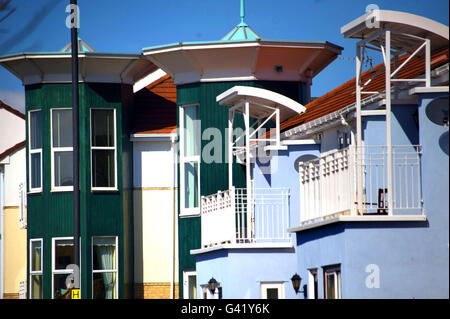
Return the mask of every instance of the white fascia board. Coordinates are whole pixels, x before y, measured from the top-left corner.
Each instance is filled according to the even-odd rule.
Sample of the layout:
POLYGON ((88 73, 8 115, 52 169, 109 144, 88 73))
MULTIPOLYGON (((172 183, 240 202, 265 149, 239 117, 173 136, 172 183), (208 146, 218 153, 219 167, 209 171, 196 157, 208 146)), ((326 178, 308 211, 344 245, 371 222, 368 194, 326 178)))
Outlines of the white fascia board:
POLYGON ((334 223, 343 222, 400 222, 413 221, 422 222, 428 220, 425 214, 422 215, 377 215, 371 216, 367 215, 363 216, 339 216, 332 218, 327 219, 317 222, 313 222, 300 226, 286 229, 290 233, 299 232, 310 229, 315 228, 334 223))
POLYGON ((134 93, 138 91, 165 76, 167 73, 160 68, 149 74, 135 83, 133 87, 133 91, 134 93))
POLYGON ((293 139, 289 140, 283 140, 280 142, 284 145, 305 145, 320 144, 320 143, 313 139, 293 139))
POLYGON ((433 87, 415 87, 409 90, 409 94, 412 95, 420 93, 449 93, 449 86, 437 86, 433 87))
POLYGON ((193 255, 206 253, 219 250, 226 249, 261 249, 274 248, 289 249, 293 248, 293 244, 289 242, 284 243, 251 243, 229 244, 222 244, 198 249, 194 249, 189 252, 193 255))
POLYGON ((133 142, 143 142, 148 141, 152 142, 159 141, 171 141, 173 142, 177 140, 177 134, 175 133, 165 133, 157 134, 159 133, 154 133, 152 134, 131 134, 130 137, 130 141, 133 142))

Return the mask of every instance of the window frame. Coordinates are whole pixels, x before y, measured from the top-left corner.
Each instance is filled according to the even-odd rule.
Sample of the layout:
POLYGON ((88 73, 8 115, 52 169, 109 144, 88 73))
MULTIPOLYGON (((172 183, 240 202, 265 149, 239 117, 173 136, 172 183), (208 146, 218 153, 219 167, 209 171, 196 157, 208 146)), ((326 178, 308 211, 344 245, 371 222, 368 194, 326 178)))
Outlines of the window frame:
MULTIPOLYGON (((190 299, 189 296, 189 277, 193 276, 196 278, 196 282, 197 282, 197 278, 196 271, 194 270, 184 270, 183 273, 183 299, 190 299)), ((198 285, 196 283, 196 294, 194 298, 193 299, 198 299, 198 292, 197 287, 198 285)))
POLYGON ((278 299, 284 299, 286 298, 285 291, 285 282, 261 282, 260 285, 260 299, 267 299, 267 289, 274 289, 274 288, 278 290, 278 299))
POLYGON ((119 279, 119 245, 118 236, 92 236, 91 239, 91 257, 92 273, 92 277, 91 288, 92 294, 91 298, 94 299, 94 274, 97 273, 110 273, 114 272, 116 280, 115 285, 115 298, 112 299, 118 299, 119 297, 119 283, 118 285, 119 279), (96 239, 97 238, 114 238, 116 250, 115 255, 115 262, 116 268, 115 270, 111 269, 103 270, 95 270, 94 267, 94 239, 96 239))
MULTIPOLYGON (((43 254, 44 250, 43 243, 43 238, 37 238, 35 239, 30 239, 29 244, 30 242, 29 251, 29 298, 32 299, 33 295, 33 288, 32 290, 33 284, 33 276, 42 276, 42 280, 43 278, 43 254), (40 270, 33 270, 33 242, 40 242, 41 244, 41 249, 40 266, 40 270)), ((42 281, 42 292, 43 290, 43 279, 42 281)))
MULTIPOLYGON (((72 240, 73 242, 73 237, 53 237, 52 240, 52 283, 51 287, 52 295, 52 299, 55 299, 54 290, 54 278, 55 274, 58 275, 62 275, 66 274, 68 275, 73 273, 73 270, 69 269, 55 269, 56 246, 56 241, 72 240)), ((79 263, 80 261, 79 269, 80 281, 81 279, 81 263, 82 265, 81 256, 82 256, 81 252, 81 244, 80 246, 80 252, 79 263)), ((82 295, 81 286, 80 288, 80 295, 82 295)), ((81 237, 79 241, 81 243, 81 237)))
POLYGON ((28 113, 28 171, 29 189, 29 193, 39 193, 43 191, 43 134, 43 128, 42 121, 41 122, 41 148, 35 149, 31 149, 31 113, 36 112, 41 112, 41 120, 43 119, 43 114, 42 109, 37 109, 33 110, 29 110, 28 113), (40 155, 40 187, 36 188, 32 188, 33 183, 32 176, 33 176, 32 169, 32 163, 31 159, 33 154, 37 154, 38 152, 40 155))
POLYGON ((118 183, 117 150, 117 125, 116 108, 104 108, 94 107, 90 109, 90 128, 89 126, 90 133, 89 137, 90 141, 90 164, 91 186, 91 191, 118 191, 118 183), (92 113, 96 110, 113 110, 113 115, 114 131, 113 130, 114 137, 114 147, 106 146, 93 146, 92 143, 93 134, 92 125, 92 113), (114 187, 94 187, 94 175, 93 168, 94 170, 93 163, 93 150, 114 150, 114 187))
POLYGON ((318 269, 316 268, 310 268, 312 269, 308 269, 308 291, 307 296, 308 294, 308 299, 318 299, 319 293, 318 291, 319 283, 318 284, 319 278, 318 269))
MULTIPOLYGON (((71 186, 56 186, 55 183, 55 172, 54 168, 55 160, 55 152, 72 152, 72 157, 73 155, 73 141, 72 143, 72 147, 54 147, 53 144, 53 111, 66 110, 70 110, 72 111, 72 115, 73 117, 73 113, 72 108, 53 108, 51 109, 50 110, 50 136, 51 158, 51 192, 72 191, 73 191, 73 185, 71 186)), ((73 175, 71 179, 74 179, 73 175)))
POLYGON ((335 294, 335 298, 333 299, 342 299, 342 289, 341 284, 342 286, 341 275, 341 269, 340 265, 332 265, 330 266, 324 266, 323 268, 324 294, 324 299, 328 299, 327 296, 327 275, 334 275, 335 294))
MULTIPOLYGON (((201 135, 198 140, 199 146, 199 155, 185 156, 185 142, 186 132, 184 120, 184 108, 189 107, 196 106, 199 112, 200 107, 200 103, 194 103, 190 104, 185 104, 179 106, 180 136, 180 203, 180 217, 195 217, 200 216, 201 208, 200 180, 201 146, 201 135), (188 208, 185 207, 185 163, 197 163, 197 174, 198 196, 198 207, 188 208)), ((201 128, 199 130, 201 133, 201 128)))

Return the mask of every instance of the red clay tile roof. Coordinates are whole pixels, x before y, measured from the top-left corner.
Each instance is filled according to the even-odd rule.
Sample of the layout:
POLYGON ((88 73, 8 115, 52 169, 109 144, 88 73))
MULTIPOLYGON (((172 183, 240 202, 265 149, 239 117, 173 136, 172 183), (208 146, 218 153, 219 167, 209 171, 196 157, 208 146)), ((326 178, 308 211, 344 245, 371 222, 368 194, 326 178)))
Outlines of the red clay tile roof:
MULTIPOLYGON (((318 118, 341 109, 356 102, 356 78, 353 78, 333 90, 305 105, 306 109, 304 113, 294 116, 281 123, 280 128, 282 132, 292 128, 311 121, 318 118)), ((424 73, 424 60, 413 57, 398 73, 398 78, 415 78, 424 73)), ((431 58, 431 70, 449 62, 449 48, 435 54, 431 58)), ((385 73, 383 69, 364 90, 371 91, 384 91, 385 79, 385 73)), ((361 75, 361 82, 364 83, 374 74, 368 70, 361 75)), ((398 66, 407 59, 408 55, 399 56, 398 66)), ((375 73, 379 68, 384 68, 383 63, 374 67, 375 73)), ((365 98, 371 95, 368 94, 361 97, 365 98)), ((391 62, 391 69, 393 66, 393 62, 391 62)))
POLYGON ((176 130, 176 87, 174 84, 173 79, 168 75, 166 75, 157 80, 146 87, 135 93, 135 113, 134 124, 135 134, 158 134, 171 133, 176 130))

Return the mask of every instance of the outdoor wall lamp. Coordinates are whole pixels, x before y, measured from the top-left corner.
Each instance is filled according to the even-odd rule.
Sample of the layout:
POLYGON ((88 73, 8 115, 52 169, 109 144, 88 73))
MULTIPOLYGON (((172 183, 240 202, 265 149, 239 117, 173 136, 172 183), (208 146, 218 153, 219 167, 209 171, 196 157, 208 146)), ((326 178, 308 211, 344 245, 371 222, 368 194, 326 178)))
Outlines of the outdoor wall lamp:
POLYGON ((208 287, 212 295, 213 294, 214 294, 218 284, 216 280, 215 280, 213 276, 209 281, 208 283, 208 287))
POLYGON ((293 287, 297 295, 299 291, 303 293, 305 298, 307 298, 307 284, 303 285, 303 291, 300 291, 299 289, 301 284, 302 278, 296 273, 292 276, 291 280, 293 287))

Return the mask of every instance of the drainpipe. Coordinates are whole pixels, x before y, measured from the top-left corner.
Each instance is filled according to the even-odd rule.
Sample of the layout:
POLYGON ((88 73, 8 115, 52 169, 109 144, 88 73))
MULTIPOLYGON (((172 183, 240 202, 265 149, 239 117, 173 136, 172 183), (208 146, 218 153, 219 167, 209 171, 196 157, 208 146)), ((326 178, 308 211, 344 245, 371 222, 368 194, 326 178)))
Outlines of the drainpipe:
MULTIPOLYGON (((73 229, 74 251, 74 264, 79 268, 75 268, 73 272, 78 272, 78 274, 74 274, 75 278, 80 278, 80 239, 80 202, 79 179, 79 107, 78 84, 78 20, 79 16, 76 7, 75 12, 74 24, 71 29, 71 44, 72 66, 72 105, 73 127, 73 229)), ((77 0, 70 0, 71 5, 77 6, 77 0)), ((80 289, 78 288, 79 283, 76 279, 74 288, 80 289)))
POLYGON ((3 299, 4 274, 4 165, 0 165, 0 244, 1 242, 0 249, 0 299, 3 299))
POLYGON ((173 159, 173 172, 172 170, 173 176, 172 186, 173 202, 173 210, 171 223, 172 223, 172 242, 171 248, 172 254, 171 269, 170 274, 171 272, 170 293, 171 299, 175 299, 175 286, 174 288, 175 283, 176 263, 176 207, 177 209, 176 201, 177 197, 176 195, 177 175, 177 171, 176 148, 176 137, 174 134, 171 138, 171 148, 173 159))

